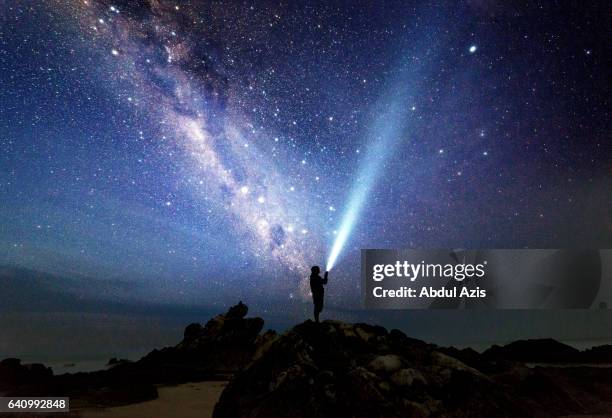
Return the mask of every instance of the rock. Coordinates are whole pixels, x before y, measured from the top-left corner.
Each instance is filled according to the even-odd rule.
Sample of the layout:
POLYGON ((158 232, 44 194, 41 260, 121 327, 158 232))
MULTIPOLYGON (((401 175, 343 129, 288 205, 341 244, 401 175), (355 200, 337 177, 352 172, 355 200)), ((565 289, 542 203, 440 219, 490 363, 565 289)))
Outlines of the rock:
POLYGON ((501 359, 497 359, 494 361, 490 361, 486 359, 478 352, 470 348, 459 349, 452 347, 446 348, 437 348, 438 351, 458 360, 459 360, 465 364, 486 374, 491 374, 500 373, 512 366, 506 361, 501 359))
POLYGON ((51 387, 52 383, 53 373, 52 369, 41 364, 22 364, 20 359, 14 358, 10 358, 0 361, 0 393, 7 395, 15 395, 24 396, 38 392, 43 392, 51 387))
POLYGON ((204 329, 200 323, 191 323, 185 328, 184 333, 184 341, 189 342, 191 342, 197 339, 203 333, 204 329))
POLYGON ((225 315, 218 315, 211 319, 203 326, 197 323, 192 323, 185 328, 183 340, 175 346, 153 351, 143 358, 140 363, 144 363, 148 369, 155 367, 173 367, 176 372, 183 374, 186 365, 210 373, 230 373, 245 367, 252 359, 258 345, 264 341, 258 336, 264 325, 263 318, 245 318, 249 308, 241 302, 231 307, 225 315), (178 365, 182 370, 176 370, 178 365))
POLYGON ((377 357, 368 364, 368 369, 373 371, 377 373, 392 373, 396 371, 402 367, 402 359, 397 355, 390 354, 377 357))
POLYGON ((596 346, 581 352, 580 360, 585 363, 612 363, 612 345, 603 345, 601 346, 596 346))
POLYGON ((533 415, 522 400, 511 398, 505 386, 498 384, 478 370, 446 354, 436 351, 435 346, 411 339, 399 331, 389 333, 383 327, 373 327, 366 324, 350 324, 337 321, 325 321, 319 324, 307 321, 279 335, 269 339, 249 366, 235 375, 222 394, 214 410, 213 418, 304 417, 353 417, 474 416, 528 417, 533 415))
POLYGON ((247 314, 248 313, 248 309, 247 305, 243 304, 241 300, 237 305, 230 307, 230 308, 225 316, 229 319, 240 319, 244 318, 247 314))
POLYGON ((473 374, 483 376, 483 374, 477 370, 473 368, 468 366, 464 363, 457 359, 450 356, 437 351, 433 351, 431 355, 434 366, 449 370, 465 371, 473 374))
POLYGON ((256 348, 253 356, 253 360, 258 359, 271 345, 273 343, 279 338, 278 334, 272 330, 268 330, 263 334, 257 336, 255 343, 256 348))
POLYGON ((131 363, 131 361, 127 359, 118 359, 114 357, 110 359, 109 360, 106 365, 110 367, 114 367, 118 365, 123 364, 131 363))
POLYGON ((495 345, 485 351, 482 355, 488 359, 498 359, 524 362, 545 363, 563 363, 580 361, 580 353, 577 349, 549 338, 550 339, 537 339, 521 340, 513 342, 504 346, 495 345))
POLYGON ((408 368, 406 369, 402 369, 396 372, 391 376, 390 380, 397 386, 411 386, 416 383, 426 385, 427 382, 422 373, 414 369, 408 368))

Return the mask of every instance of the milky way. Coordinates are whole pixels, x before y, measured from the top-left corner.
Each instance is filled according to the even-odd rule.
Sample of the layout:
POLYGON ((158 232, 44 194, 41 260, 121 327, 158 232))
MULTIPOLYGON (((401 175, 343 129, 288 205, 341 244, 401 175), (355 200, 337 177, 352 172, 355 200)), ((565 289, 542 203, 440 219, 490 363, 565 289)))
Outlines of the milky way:
POLYGON ((573 10, 563 19, 553 19, 549 9, 490 2, 379 5, 367 3, 346 7, 334 4, 138 1, 74 0, 34 5, 24 2, 3 2, 0 60, 2 78, 0 193, 2 197, 0 243, 8 248, 0 261, 67 274, 138 282, 132 297, 222 304, 240 294, 276 311, 308 300, 305 279, 312 264, 323 265, 338 234, 347 241, 332 276, 330 299, 341 306, 359 302, 359 249, 395 247, 555 247, 610 243, 610 221, 602 203, 608 199, 610 149, 607 129, 608 111, 602 12, 595 9, 573 10), (358 205, 348 235, 341 218, 358 205))
POLYGON ((267 152, 258 149, 258 140, 271 133, 248 131, 249 121, 238 112, 232 112, 228 91, 217 92, 208 84, 223 83, 221 75, 215 69, 191 71, 190 67, 201 58, 192 50, 198 43, 207 41, 207 33, 195 29, 195 35, 179 23, 187 19, 197 27, 199 14, 189 9, 184 15, 178 5, 153 3, 138 20, 123 15, 120 7, 80 3, 79 17, 82 27, 99 47, 109 46, 111 54, 119 61, 113 70, 114 75, 133 84, 135 104, 151 109, 171 145, 179 148, 192 176, 200 180, 192 186, 193 192, 212 201, 234 219, 232 223, 237 233, 249 240, 251 251, 264 262, 279 262, 288 269, 302 275, 308 270, 308 263, 321 248, 320 240, 306 237, 311 227, 303 217, 304 209, 317 210, 303 205, 307 198, 303 193, 292 192, 290 183, 283 176, 275 161, 271 161, 267 152), (177 35, 182 31, 188 32, 185 36, 177 35))

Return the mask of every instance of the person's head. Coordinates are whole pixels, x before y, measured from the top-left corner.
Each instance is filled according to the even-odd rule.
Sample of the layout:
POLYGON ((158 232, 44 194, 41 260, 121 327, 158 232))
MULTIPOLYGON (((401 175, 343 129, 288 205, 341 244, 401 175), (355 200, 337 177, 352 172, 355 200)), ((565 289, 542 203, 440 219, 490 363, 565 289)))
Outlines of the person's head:
POLYGON ((316 275, 320 274, 320 267, 318 266, 313 266, 311 269, 311 273, 312 275, 316 275))

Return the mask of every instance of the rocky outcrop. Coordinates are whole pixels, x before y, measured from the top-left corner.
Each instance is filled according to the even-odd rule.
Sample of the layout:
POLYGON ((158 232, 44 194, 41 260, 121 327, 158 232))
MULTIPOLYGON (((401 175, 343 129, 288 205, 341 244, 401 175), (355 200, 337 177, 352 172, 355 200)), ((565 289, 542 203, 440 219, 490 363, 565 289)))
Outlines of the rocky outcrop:
POLYGON ((186 327, 183 340, 175 346, 153 351, 136 363, 149 368, 155 365, 177 366, 187 365, 191 368, 195 368, 212 373, 232 373, 243 368, 250 362, 256 349, 259 336, 264 324, 263 319, 258 317, 252 318, 246 318, 248 311, 247 305, 240 303, 230 308, 226 314, 216 316, 203 325, 194 322, 186 327))
POLYGON ((499 359, 523 362, 542 363, 560 363, 581 361, 581 352, 575 348, 552 339, 541 339, 519 340, 503 346, 494 345, 483 353, 483 357, 493 360, 499 359))
POLYGON ((308 321, 268 341, 267 346, 247 368, 235 376, 223 393, 214 413, 214 418, 263 417, 384 417, 453 416, 531 416, 526 403, 511 396, 503 385, 495 382, 490 376, 458 359, 440 351, 435 346, 409 338, 396 329, 390 332, 381 327, 364 324, 348 324, 337 321, 326 321, 320 324, 308 321))
POLYGON ((612 364, 612 345, 602 345, 600 346, 596 346, 581 352, 581 358, 582 362, 587 363, 605 363, 612 364))
POLYGON ((597 346, 581 351, 553 339, 537 339, 519 340, 503 346, 495 345, 484 351, 481 355, 470 349, 459 350, 452 348, 442 349, 446 352, 468 363, 477 363, 483 366, 497 363, 507 361, 526 363, 555 364, 574 364, 578 363, 591 364, 612 364, 612 345, 605 345, 597 346))
POLYGON ((0 361, 0 394, 4 394, 8 395, 18 393, 24 389, 43 390, 51 383, 53 376, 52 369, 41 364, 22 364, 20 359, 13 358, 9 358, 4 360, 0 361))
POLYGON ((108 367, 114 367, 122 364, 126 364, 131 363, 131 361, 127 359, 119 359, 114 357, 110 359, 109 360, 106 365, 108 367))

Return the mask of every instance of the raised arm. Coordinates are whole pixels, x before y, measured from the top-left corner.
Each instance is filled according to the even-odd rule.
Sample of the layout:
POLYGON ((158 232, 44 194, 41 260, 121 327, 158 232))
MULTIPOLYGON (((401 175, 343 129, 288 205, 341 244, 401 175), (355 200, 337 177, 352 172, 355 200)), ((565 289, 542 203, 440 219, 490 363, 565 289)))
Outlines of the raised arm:
POLYGON ((324 277, 322 281, 323 284, 327 284, 328 280, 328 271, 326 271, 324 275, 324 277))

